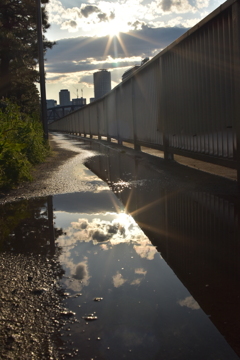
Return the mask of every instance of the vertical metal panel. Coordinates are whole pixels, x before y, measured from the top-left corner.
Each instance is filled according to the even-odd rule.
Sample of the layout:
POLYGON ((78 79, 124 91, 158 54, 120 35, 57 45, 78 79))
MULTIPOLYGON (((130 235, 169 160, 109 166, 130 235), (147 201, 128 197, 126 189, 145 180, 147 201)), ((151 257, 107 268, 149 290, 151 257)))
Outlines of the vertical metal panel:
POLYGON ((108 125, 108 130, 106 135, 108 135, 111 137, 118 137, 117 128, 116 109, 116 100, 115 98, 116 94, 116 90, 114 90, 107 96, 106 101, 106 106, 108 125))
POLYGON ((159 107, 159 95, 156 90, 158 87, 159 66, 159 62, 157 60, 144 68, 140 71, 134 76, 133 87, 133 108, 135 113, 136 123, 136 132, 137 140, 151 143, 156 144, 162 144, 162 138, 161 133, 157 132, 158 115, 159 107))
POLYGON ((98 112, 97 103, 94 104, 91 104, 91 106, 89 106, 90 125, 91 131, 91 135, 98 135, 98 117, 97 110, 98 112))
POLYGON ((226 89, 231 89, 231 75, 228 70, 233 66, 229 60, 232 49, 226 41, 227 38, 231 37, 232 28, 226 25, 229 23, 230 11, 231 10, 227 9, 207 23, 163 55, 164 71, 168 80, 166 88, 167 106, 167 131, 169 135, 169 145, 178 148, 190 151, 208 154, 220 157, 225 157, 232 158, 233 151, 231 141, 229 118, 233 112, 232 107, 232 102, 229 97, 229 93, 226 89))
POLYGON ((119 88, 118 93, 116 99, 117 118, 118 122, 118 129, 119 135, 121 139, 129 140, 133 140, 134 138, 133 131, 133 127, 132 104, 132 92, 131 81, 129 81, 122 84, 119 88))
POLYGON ((86 134, 90 134, 90 124, 89 117, 90 119, 89 112, 90 112, 89 107, 84 107, 83 111, 84 115, 84 133, 86 134))
POLYGON ((98 119, 99 135, 104 136, 106 136, 107 129, 106 124, 106 119, 104 111, 104 101, 97 103, 98 110, 98 119))

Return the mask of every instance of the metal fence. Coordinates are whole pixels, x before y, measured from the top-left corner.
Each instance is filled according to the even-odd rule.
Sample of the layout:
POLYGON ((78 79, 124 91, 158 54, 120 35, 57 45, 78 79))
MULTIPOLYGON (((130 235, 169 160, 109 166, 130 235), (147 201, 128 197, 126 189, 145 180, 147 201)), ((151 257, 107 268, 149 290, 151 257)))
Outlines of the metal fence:
POLYGON ((164 151, 165 159, 173 158, 174 153, 238 169, 238 181, 240 177, 240 85, 240 68, 239 64, 240 48, 240 4, 238 0, 228 0, 212 13, 147 63, 139 68, 135 73, 117 86, 104 97, 50 124, 49 129, 53 131, 62 131, 87 136, 105 136, 110 141, 112 137, 119 141, 133 142, 136 149, 145 146, 156 148, 164 151))

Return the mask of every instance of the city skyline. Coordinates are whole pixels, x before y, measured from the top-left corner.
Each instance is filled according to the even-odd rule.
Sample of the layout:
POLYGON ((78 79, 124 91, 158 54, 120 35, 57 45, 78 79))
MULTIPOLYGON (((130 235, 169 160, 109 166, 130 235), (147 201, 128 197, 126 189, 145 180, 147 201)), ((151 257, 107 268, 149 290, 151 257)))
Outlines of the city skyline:
POLYGON ((112 84, 113 89, 121 80, 122 74, 128 69, 136 65, 140 65, 142 59, 146 57, 151 58, 197 23, 225 1, 215 0, 170 0, 150 1, 146 0, 122 1, 95 1, 89 0, 88 2, 73 0, 50 0, 47 9, 51 26, 46 35, 47 39, 58 42, 52 49, 47 52, 45 65, 47 99, 58 99, 58 94, 61 89, 67 88, 75 99, 78 93, 83 93, 83 97, 89 98, 94 96, 93 79, 93 73, 103 68, 107 69, 111 72, 112 84))

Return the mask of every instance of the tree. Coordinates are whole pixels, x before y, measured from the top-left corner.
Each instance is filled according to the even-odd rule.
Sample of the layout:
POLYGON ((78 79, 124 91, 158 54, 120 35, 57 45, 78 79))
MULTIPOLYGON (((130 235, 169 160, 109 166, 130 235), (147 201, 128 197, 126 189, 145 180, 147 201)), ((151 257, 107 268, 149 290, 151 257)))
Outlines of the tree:
MULTIPOLYGON (((39 102, 38 92, 34 83, 39 80, 39 75, 36 69, 38 56, 37 37, 37 11, 36 0, 1 0, 0 7, 0 97, 14 98, 25 112, 31 101, 34 108, 39 102)), ((43 7, 42 15, 43 33, 50 27, 45 7, 43 7)), ((47 41, 44 36, 44 51, 52 47, 54 43, 47 41)), ((49 0, 42 0, 45 5, 49 0)), ((31 108, 27 110, 31 113, 31 108)))

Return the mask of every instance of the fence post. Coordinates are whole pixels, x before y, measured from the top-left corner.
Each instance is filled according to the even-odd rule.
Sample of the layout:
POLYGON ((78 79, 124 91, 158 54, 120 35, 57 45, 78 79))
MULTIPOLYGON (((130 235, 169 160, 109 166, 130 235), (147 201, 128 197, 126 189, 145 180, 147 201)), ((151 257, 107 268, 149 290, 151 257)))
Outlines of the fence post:
POLYGON ((237 149, 236 148, 237 171, 237 178, 239 189, 240 187, 240 103, 239 99, 240 89, 240 68, 239 64, 240 54, 240 4, 237 0, 232 6, 232 15, 233 37, 233 71, 234 77, 233 75, 234 83, 234 117, 233 122, 236 133, 236 143, 237 149))

